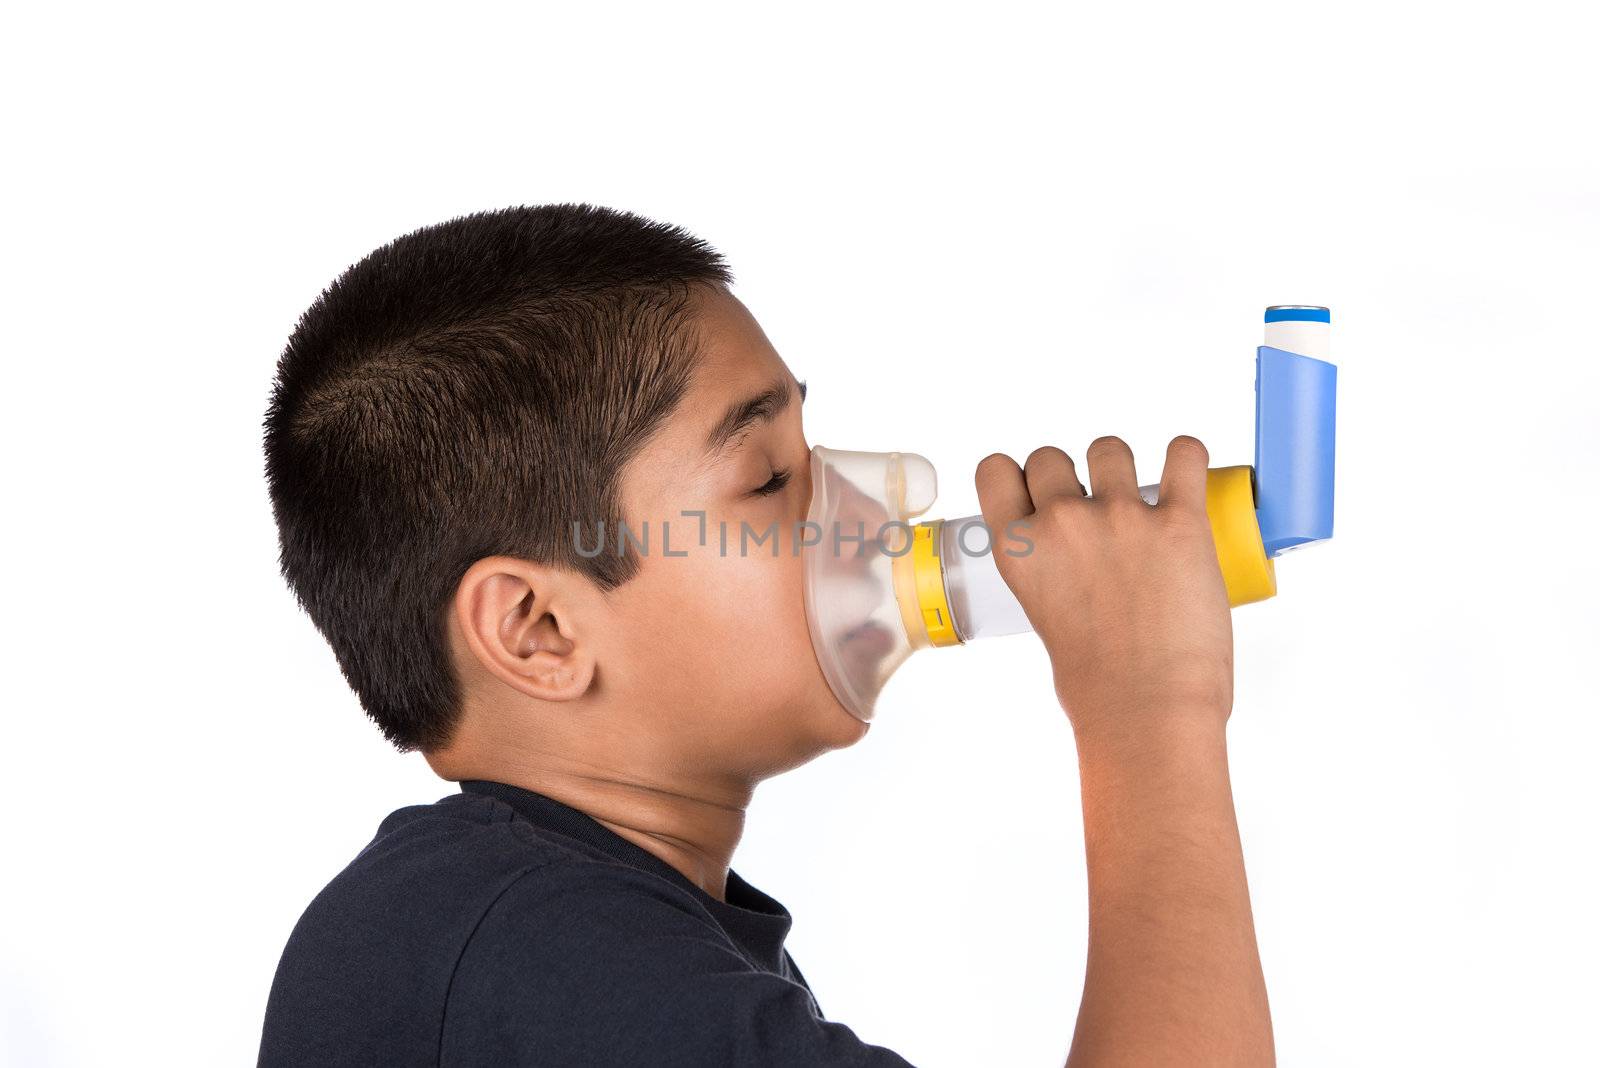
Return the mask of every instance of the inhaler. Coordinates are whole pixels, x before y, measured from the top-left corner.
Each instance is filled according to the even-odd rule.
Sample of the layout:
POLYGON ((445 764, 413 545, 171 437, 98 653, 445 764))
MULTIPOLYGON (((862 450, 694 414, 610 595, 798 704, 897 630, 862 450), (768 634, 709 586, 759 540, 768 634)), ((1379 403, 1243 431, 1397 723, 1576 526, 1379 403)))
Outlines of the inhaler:
MULTIPOLYGON (((811 452, 812 497, 803 547, 804 597, 810 633, 822 671, 841 704, 860 720, 871 720, 879 693, 889 678, 914 651, 1032 630, 1032 625, 993 562, 996 551, 1022 552, 1023 538, 988 529, 981 516, 914 522, 934 504, 938 484, 932 463, 916 453, 848 451, 816 447, 811 452)), ((1265 313, 1265 342, 1256 353, 1254 464, 1208 469, 1206 496, 1214 543, 1231 607, 1263 600, 1276 594, 1275 558, 1286 552, 1333 536, 1336 367, 1329 360, 1330 313, 1325 307, 1271 306, 1265 313)), ((1159 486, 1140 486, 1140 495, 1155 505, 1159 486)))

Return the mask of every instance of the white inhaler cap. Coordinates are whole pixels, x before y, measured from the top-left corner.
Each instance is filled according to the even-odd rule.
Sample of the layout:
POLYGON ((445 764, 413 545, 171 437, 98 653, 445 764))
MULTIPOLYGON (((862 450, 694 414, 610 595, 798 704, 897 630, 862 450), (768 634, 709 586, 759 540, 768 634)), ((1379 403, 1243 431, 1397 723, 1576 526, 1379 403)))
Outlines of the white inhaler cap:
POLYGON ((916 605, 912 559, 913 528, 910 521, 931 507, 938 491, 935 470, 926 458, 912 453, 875 453, 817 448, 811 452, 812 498, 803 539, 804 602, 813 645, 822 671, 837 698, 850 713, 863 721, 871 719, 877 697, 887 680, 912 652, 929 644, 923 626, 904 615, 916 605))

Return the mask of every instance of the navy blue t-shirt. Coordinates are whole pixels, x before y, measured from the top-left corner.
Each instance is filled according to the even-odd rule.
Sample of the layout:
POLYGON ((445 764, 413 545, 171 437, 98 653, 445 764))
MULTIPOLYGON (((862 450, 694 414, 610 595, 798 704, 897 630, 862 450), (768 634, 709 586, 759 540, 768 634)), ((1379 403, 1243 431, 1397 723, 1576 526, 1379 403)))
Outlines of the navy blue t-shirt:
POLYGON ((865 1044, 845 1025, 827 1021, 783 943, 792 920, 785 907, 729 871, 724 902, 712 897, 671 866, 576 809, 534 792, 497 783, 467 782, 459 795, 396 811, 383 821, 374 840, 312 901, 288 941, 268 999, 259 1063, 263 1066, 685 1065, 907 1066, 892 1050, 865 1044))

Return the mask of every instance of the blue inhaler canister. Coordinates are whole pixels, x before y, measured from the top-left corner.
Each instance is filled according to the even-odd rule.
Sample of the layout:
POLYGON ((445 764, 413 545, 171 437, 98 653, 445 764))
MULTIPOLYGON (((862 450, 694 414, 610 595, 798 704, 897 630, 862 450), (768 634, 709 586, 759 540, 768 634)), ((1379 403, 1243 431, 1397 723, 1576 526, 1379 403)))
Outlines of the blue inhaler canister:
POLYGON ((1265 342, 1257 351, 1254 472, 1258 521, 1263 545, 1269 559, 1303 545, 1330 538, 1333 534, 1337 367, 1328 361, 1331 318, 1328 308, 1309 306, 1272 306, 1265 313, 1265 342))

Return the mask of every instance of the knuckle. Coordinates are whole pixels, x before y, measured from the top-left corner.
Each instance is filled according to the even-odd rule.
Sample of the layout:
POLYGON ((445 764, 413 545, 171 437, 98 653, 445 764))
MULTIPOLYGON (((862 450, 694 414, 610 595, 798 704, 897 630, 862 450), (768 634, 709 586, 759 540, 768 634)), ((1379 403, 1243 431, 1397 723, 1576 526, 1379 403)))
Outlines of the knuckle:
POLYGON ((1142 498, 1135 495, 1124 495, 1120 494, 1107 499, 1105 503, 1107 512, 1120 520, 1125 520, 1150 510, 1150 506, 1145 503, 1142 498))
POLYGON ((1046 523, 1053 528, 1058 528, 1072 521, 1074 512, 1080 509, 1083 500, 1057 496, 1048 499, 1039 506, 1037 511, 1046 523))
POLYGON ((1174 502, 1164 502, 1155 509, 1159 520, 1169 530, 1175 533, 1189 533, 1205 529, 1209 534, 1209 523, 1204 506, 1185 505, 1174 502))
POLYGON ((1197 454, 1202 457, 1208 457, 1208 450, 1200 439, 1191 435, 1181 434, 1172 439, 1168 447, 1174 451, 1189 451, 1197 454))
POLYGON ((1076 506, 1082 503, 1081 499, 1074 499, 1063 496, 1051 496, 1042 503, 1041 511, 1052 520, 1059 520, 1070 515, 1076 506))
POLYGON ((1127 445, 1120 437, 1113 435, 1103 435, 1094 439, 1088 447, 1090 451, 1103 451, 1108 448, 1116 448, 1127 449, 1127 445))

